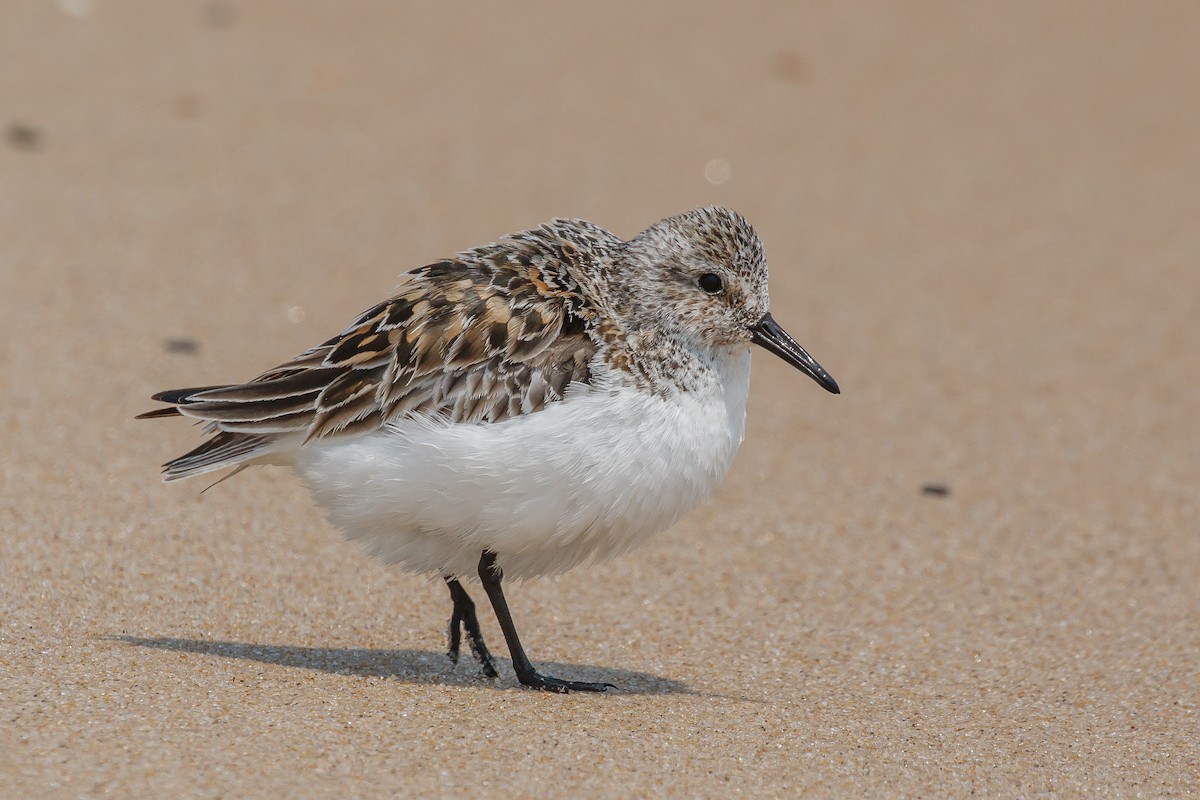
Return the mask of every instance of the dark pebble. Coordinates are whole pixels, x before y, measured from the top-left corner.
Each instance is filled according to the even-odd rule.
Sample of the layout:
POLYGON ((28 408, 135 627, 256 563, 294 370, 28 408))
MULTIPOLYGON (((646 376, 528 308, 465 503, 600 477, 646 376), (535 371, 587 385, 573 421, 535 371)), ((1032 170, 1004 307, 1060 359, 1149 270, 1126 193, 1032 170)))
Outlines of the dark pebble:
POLYGON ((5 140, 15 149, 27 151, 36 151, 40 149, 42 138, 40 130, 27 124, 19 122, 12 122, 5 131, 5 140))
POLYGON ((199 344, 196 340, 189 338, 170 338, 165 340, 164 345, 165 350, 169 353, 189 355, 195 355, 199 349, 199 344))

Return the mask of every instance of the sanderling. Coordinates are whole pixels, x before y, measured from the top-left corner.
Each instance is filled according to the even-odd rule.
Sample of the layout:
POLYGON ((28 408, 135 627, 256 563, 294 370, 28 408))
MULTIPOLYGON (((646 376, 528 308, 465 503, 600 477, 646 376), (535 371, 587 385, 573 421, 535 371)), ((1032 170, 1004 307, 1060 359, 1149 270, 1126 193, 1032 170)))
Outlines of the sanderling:
POLYGON ((298 472, 331 522, 387 564, 444 578, 453 600, 448 655, 456 663, 463 631, 484 675, 497 675, 463 579, 478 577, 495 611, 521 685, 551 691, 604 691, 610 684, 562 680, 538 673, 523 650, 502 589, 502 577, 538 577, 623 553, 670 525, 709 494, 725 476, 743 437, 752 343, 761 345, 836 394, 836 381, 770 316, 766 264, 759 236, 741 216, 724 208, 706 208, 665 219, 628 241, 582 219, 559 219, 404 274, 396 294, 359 316, 344 332, 245 383, 171 390, 153 396, 172 405, 140 416, 150 418, 180 415, 205 422, 206 442, 163 466, 166 481, 259 464, 288 465, 298 472))

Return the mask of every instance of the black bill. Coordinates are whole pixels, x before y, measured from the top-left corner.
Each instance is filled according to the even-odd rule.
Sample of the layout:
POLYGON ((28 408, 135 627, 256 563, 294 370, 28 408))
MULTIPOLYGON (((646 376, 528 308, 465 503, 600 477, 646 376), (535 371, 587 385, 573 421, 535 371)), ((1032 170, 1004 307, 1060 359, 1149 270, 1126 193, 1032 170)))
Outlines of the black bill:
POLYGON ((768 313, 755 325, 751 328, 752 341, 794 366, 812 378, 827 391, 840 395, 840 388, 836 382, 768 313))

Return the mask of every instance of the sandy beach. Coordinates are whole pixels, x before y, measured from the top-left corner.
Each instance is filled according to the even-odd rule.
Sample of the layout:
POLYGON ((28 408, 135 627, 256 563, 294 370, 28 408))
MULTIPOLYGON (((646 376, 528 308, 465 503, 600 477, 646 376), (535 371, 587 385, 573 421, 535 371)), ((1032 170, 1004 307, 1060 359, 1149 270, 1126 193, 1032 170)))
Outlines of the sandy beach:
POLYGON ((0 797, 1180 797, 1200 794, 1200 8, 1195 2, 786 3, 440 5, 373 2, 13 0, 0 30, 0 616, 0 797), (728 481, 709 503, 637 552, 597 567, 511 587, 508 596, 532 659, 565 678, 616 683, 608 695, 550 695, 519 689, 492 614, 481 618, 503 673, 494 683, 444 657, 449 601, 441 582, 384 569, 328 525, 289 471, 253 469, 201 495, 205 482, 162 485, 157 466, 200 441, 188 424, 132 420, 158 389, 244 380, 325 339, 391 290, 401 272, 559 215, 585 217, 628 237, 668 214, 715 202, 741 211, 760 231, 772 269, 772 313, 842 384, 835 398, 767 353, 756 353, 746 439, 728 481))

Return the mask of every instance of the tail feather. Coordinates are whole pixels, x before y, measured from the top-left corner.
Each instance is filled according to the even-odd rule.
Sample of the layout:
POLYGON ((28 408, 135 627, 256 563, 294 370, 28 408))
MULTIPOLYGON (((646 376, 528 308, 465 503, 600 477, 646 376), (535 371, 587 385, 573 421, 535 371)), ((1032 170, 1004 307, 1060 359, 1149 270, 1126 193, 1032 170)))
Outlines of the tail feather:
POLYGON ((169 482, 207 473, 233 466, 237 466, 265 452, 271 444, 271 437, 262 435, 227 432, 223 431, 217 433, 196 448, 181 456, 166 463, 163 468, 164 480, 169 482))
POLYGON ((214 385, 216 386, 198 387, 161 391, 151 396, 152 400, 174 404, 184 404, 190 401, 191 396, 205 392, 230 388, 230 385, 214 385))
POLYGON ((160 408, 137 415, 134 419, 151 419, 175 416, 182 416, 177 407, 172 406, 164 408, 160 408))
MULTIPOLYGON (((170 482, 208 473, 231 467, 239 467, 233 474, 246 466, 249 461, 270 451, 277 441, 276 437, 260 432, 253 433, 220 430, 214 421, 205 430, 213 435, 197 447, 163 465, 164 480, 170 482)), ((169 390, 153 394, 152 399, 172 405, 165 408, 160 408, 138 415, 136 419, 153 419, 178 416, 184 416, 181 408, 197 403, 196 396, 208 392, 233 388, 226 385, 169 390)))

